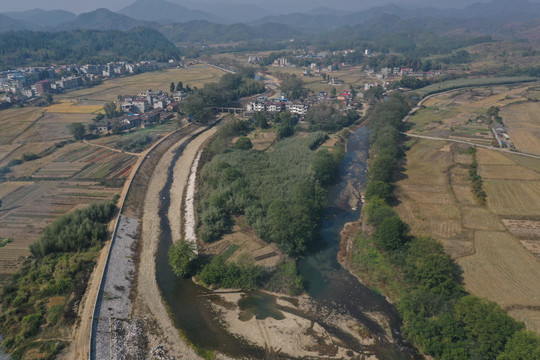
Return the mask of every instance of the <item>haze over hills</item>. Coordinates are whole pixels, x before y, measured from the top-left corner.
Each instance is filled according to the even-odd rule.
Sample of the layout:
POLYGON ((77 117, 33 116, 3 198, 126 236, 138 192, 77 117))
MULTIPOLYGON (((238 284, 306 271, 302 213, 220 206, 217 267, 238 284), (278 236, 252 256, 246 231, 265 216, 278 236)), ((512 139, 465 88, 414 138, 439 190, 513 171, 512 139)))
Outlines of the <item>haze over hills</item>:
MULTIPOLYGON (((487 3, 477 3, 462 9, 443 10, 439 8, 390 5, 379 6, 363 11, 349 12, 321 7, 306 9, 306 11, 283 15, 268 15, 253 21, 259 15, 267 15, 260 4, 247 5, 226 3, 216 4, 184 2, 187 6, 179 4, 177 0, 138 0, 118 13, 105 9, 100 9, 76 16, 66 11, 53 11, 35 10, 5 14, 0 25, 0 31, 19 30, 64 30, 85 29, 108 30, 127 30, 142 26, 159 30, 174 42, 196 41, 207 42, 240 41, 257 39, 276 40, 287 40, 294 37, 309 37, 314 34, 322 34, 349 26, 338 33, 351 37, 346 31, 367 34, 375 32, 394 33, 413 29, 438 33, 446 33, 476 35, 485 34, 508 38, 510 35, 517 39, 524 34, 528 38, 534 38, 534 31, 537 27, 533 20, 540 17, 540 4, 524 0, 513 2, 505 0, 497 0, 487 3), (514 25, 508 33, 503 30, 503 26, 518 22, 520 26, 514 25), (206 9, 207 11, 191 8, 191 5, 206 9)), ((329 41, 342 40, 343 38, 330 39, 335 33, 331 33, 326 37, 329 41)), ((277 6, 276 11, 284 11, 277 6)))
POLYGON ((63 23, 75 20, 77 16, 70 12, 62 10, 53 10, 34 9, 26 11, 14 12, 3 13, 13 19, 22 21, 27 23, 27 26, 31 26, 37 29, 42 28, 53 28, 63 23))
POLYGON ((119 11, 120 14, 126 15, 135 19, 149 21, 155 21, 161 23, 183 23, 195 20, 206 20, 210 22, 223 23, 225 20, 213 14, 199 10, 193 10, 181 5, 162 0, 137 0, 135 3, 119 11))
POLYGON ((107 9, 101 8, 103 9, 98 9, 92 12, 80 14, 73 21, 62 24, 57 27, 56 30, 77 30, 81 29, 94 30, 117 30, 126 31, 138 27, 146 27, 155 28, 160 26, 158 24, 134 19, 128 16, 113 12, 107 9))
POLYGON ((0 14, 0 30, 1 32, 8 31, 15 31, 29 29, 31 25, 22 21, 14 19, 3 14, 0 14))

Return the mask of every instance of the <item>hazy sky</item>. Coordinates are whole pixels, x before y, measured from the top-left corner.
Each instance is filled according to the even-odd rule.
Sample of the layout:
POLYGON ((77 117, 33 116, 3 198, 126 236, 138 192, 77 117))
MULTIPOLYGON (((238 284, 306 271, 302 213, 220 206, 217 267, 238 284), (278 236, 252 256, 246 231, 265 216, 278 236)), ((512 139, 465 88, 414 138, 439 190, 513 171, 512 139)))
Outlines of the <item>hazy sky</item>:
MULTIPOLYGON (((11 11, 19 11, 39 8, 48 10, 55 9, 62 9, 77 13, 87 12, 104 7, 114 11, 118 10, 133 3, 136 0, 18 0, 0 0, 0 13, 11 11)), ((294 11, 298 11, 303 8, 308 10, 313 7, 322 6, 328 7, 337 6, 341 8, 351 6, 356 9, 363 8, 367 8, 388 3, 431 6, 459 8, 477 2, 487 2, 490 0, 455 0, 451 1, 443 0, 343 0, 336 2, 325 0, 287 0, 285 4, 293 5, 294 11)), ((264 6, 272 6, 272 3, 265 0, 229 0, 225 1, 221 0, 190 0, 198 4, 203 3, 227 2, 260 4, 264 6)), ((174 0, 167 0, 181 4, 190 2, 190 1, 174 0)), ((284 10, 280 5, 280 10, 284 10)))

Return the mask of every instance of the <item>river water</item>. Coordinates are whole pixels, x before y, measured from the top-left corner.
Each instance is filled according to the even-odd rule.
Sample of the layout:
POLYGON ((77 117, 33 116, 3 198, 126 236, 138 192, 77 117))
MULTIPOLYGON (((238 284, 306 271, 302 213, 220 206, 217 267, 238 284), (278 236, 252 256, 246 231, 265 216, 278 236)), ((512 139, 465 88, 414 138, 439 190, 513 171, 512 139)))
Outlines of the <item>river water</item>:
MULTIPOLYGON (((351 194, 358 195, 366 180, 366 162, 368 155, 368 143, 369 131, 363 126, 349 136, 345 158, 341 167, 341 181, 330 190, 329 195, 330 200, 321 225, 321 237, 316 250, 298 262, 299 273, 307 280, 307 292, 318 306, 330 309, 335 313, 351 315, 364 325, 377 340, 376 344, 368 347, 363 346, 350 336, 340 333, 331 328, 326 329, 345 343, 350 350, 375 354, 380 360, 403 359, 414 359, 418 357, 399 336, 399 318, 394 308, 384 298, 363 285, 339 264, 337 257, 341 238, 340 233, 346 223, 358 220, 361 212, 349 200, 351 194), (389 320, 396 343, 389 343, 384 340, 386 332, 379 324, 364 314, 368 312, 380 312, 389 320)), ((179 148, 170 167, 168 179, 161 194, 162 202, 160 206, 161 227, 162 233, 156 257, 157 275, 158 284, 176 325, 190 342, 202 348, 220 351, 233 357, 265 359, 266 354, 264 349, 243 343, 223 329, 210 308, 209 302, 217 299, 212 292, 195 284, 189 279, 177 279, 168 264, 167 252, 171 242, 171 232, 167 217, 170 201, 170 190, 172 183, 172 171, 175 163, 181 155, 186 143, 179 148)), ((279 316, 279 309, 275 308, 275 297, 257 292, 253 292, 243 299, 243 305, 260 312, 256 315, 279 316)), ((316 314, 310 314, 312 320, 324 322, 323 318, 318 319, 316 314)))

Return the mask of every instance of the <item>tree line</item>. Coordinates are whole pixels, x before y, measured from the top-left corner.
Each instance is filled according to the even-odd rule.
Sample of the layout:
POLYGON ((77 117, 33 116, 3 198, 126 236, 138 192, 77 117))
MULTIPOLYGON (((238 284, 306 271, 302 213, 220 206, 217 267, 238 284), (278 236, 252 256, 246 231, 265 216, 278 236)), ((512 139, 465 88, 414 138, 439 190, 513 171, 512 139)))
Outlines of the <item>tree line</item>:
POLYGON ((166 61, 180 58, 180 50, 156 30, 145 28, 136 28, 127 32, 115 31, 81 30, 54 32, 28 31, 4 32, 0 38, 0 67, 15 67, 29 65, 40 66, 47 66, 53 63, 61 63, 65 64, 74 63, 104 64, 108 62, 119 61, 135 62, 145 60, 151 60, 166 61))

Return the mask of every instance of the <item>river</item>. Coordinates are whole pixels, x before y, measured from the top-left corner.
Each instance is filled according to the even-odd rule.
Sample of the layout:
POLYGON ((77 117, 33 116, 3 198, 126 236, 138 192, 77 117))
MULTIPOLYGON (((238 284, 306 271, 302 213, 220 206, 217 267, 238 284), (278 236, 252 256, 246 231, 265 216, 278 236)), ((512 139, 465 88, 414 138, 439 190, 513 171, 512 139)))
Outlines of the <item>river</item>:
MULTIPOLYGON (((419 358, 399 336, 399 319, 394 308, 384 298, 363 285, 339 264, 337 257, 341 238, 340 233, 346 223, 359 220, 360 210, 350 205, 351 194, 358 195, 366 180, 366 162, 368 155, 368 146, 369 131, 363 126, 349 136, 345 158, 341 167, 341 181, 329 190, 329 204, 321 224, 321 238, 316 250, 298 262, 298 269, 307 282, 307 292, 321 308, 326 307, 335 312, 352 316, 362 323, 377 340, 375 344, 368 347, 358 344, 355 340, 331 327, 325 328, 354 351, 375 354, 380 360, 407 359, 419 358), (387 318, 396 342, 391 343, 384 340, 386 332, 380 325, 365 314, 367 312, 380 312, 387 318)), ((172 184, 172 171, 185 146, 179 148, 170 167, 168 179, 160 195, 163 200, 160 206, 161 227, 162 233, 156 256, 157 278, 160 289, 173 317, 175 324, 190 342, 202 348, 219 351, 234 357, 262 359, 267 357, 264 349, 247 344, 225 331, 208 304, 217 298, 212 292, 194 283, 189 279, 177 279, 168 264, 167 252, 171 242, 171 231, 167 216, 170 203, 170 191, 172 184)), ((271 307, 276 304, 275 297, 254 291, 242 300, 242 305, 249 304, 249 308, 266 314, 279 313, 279 309, 271 307)), ((324 322, 317 314, 301 314, 315 321, 324 322)))

